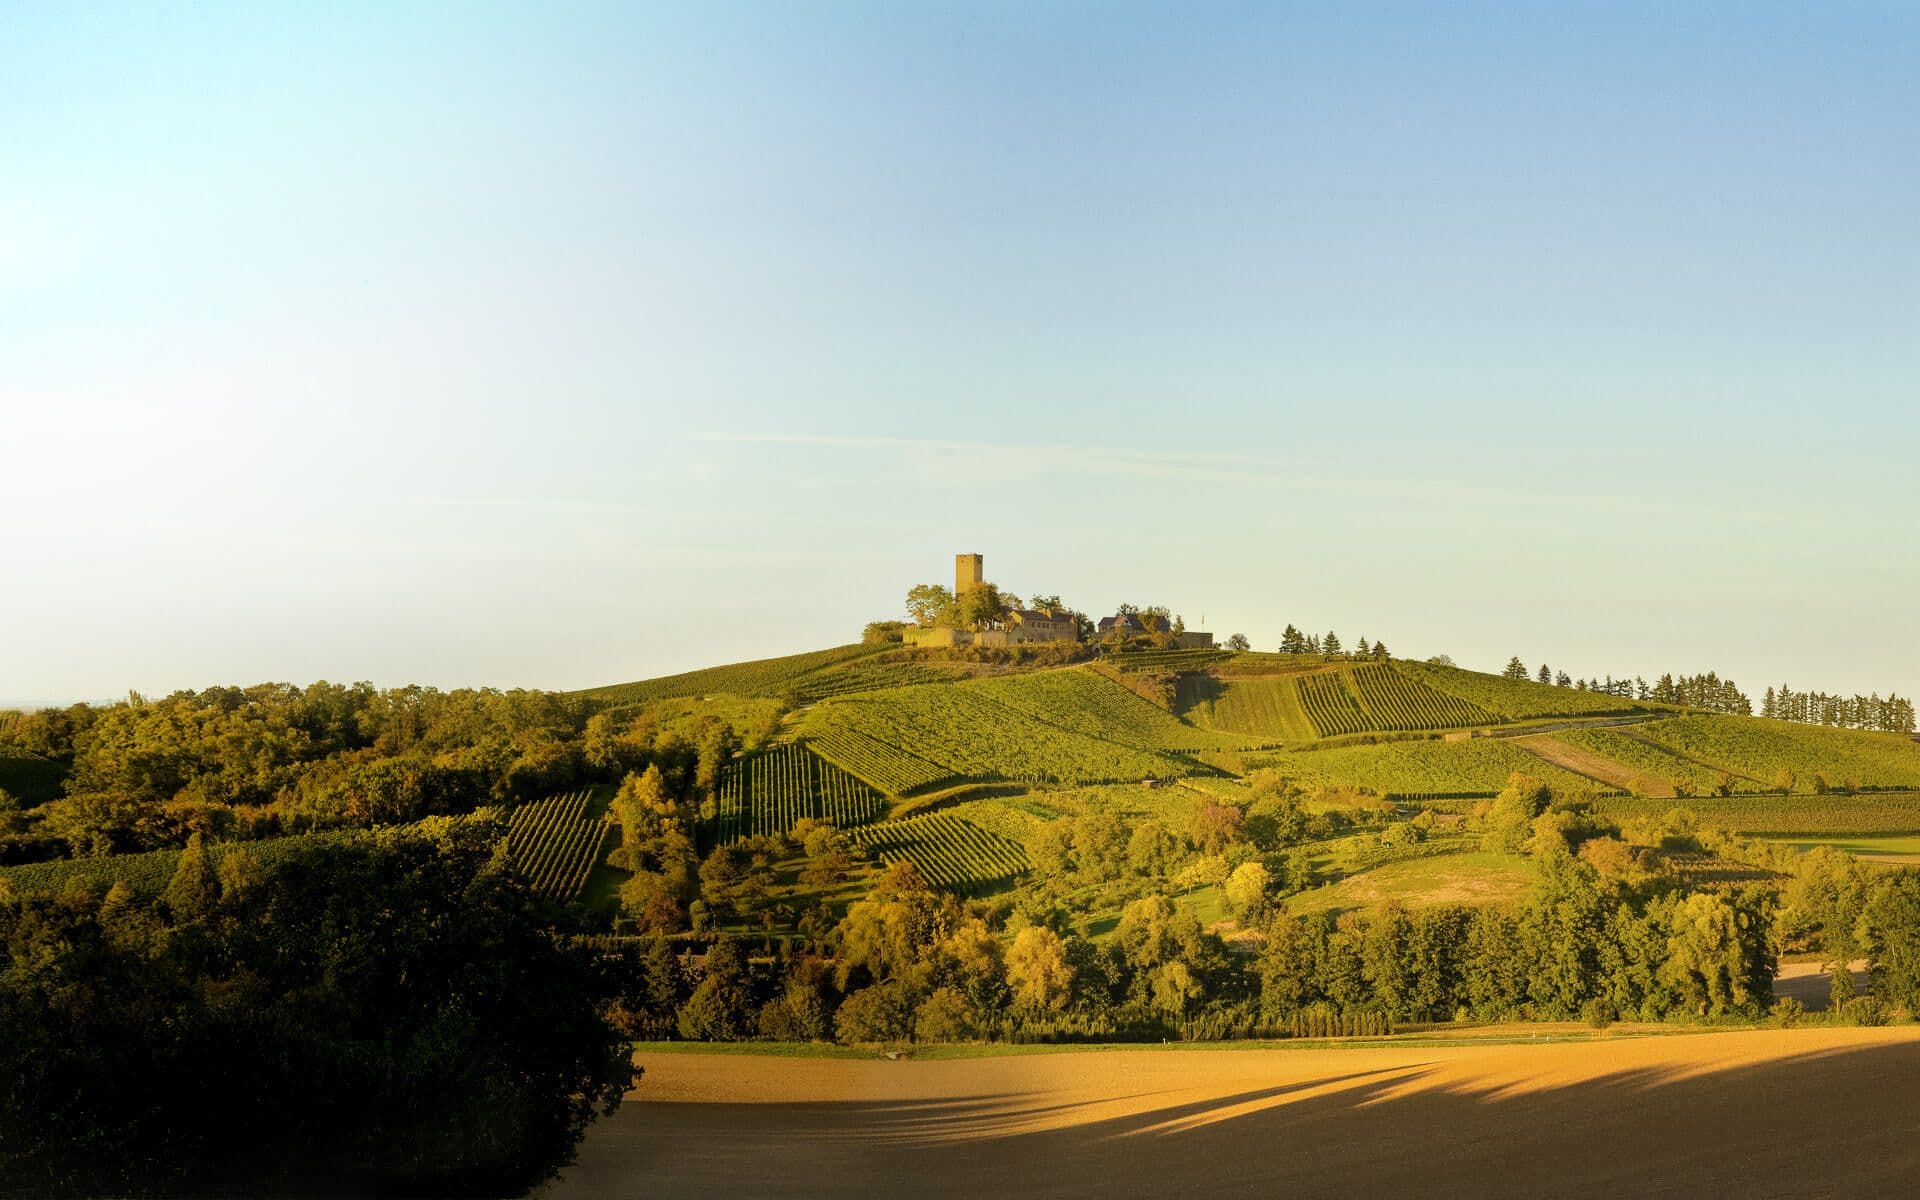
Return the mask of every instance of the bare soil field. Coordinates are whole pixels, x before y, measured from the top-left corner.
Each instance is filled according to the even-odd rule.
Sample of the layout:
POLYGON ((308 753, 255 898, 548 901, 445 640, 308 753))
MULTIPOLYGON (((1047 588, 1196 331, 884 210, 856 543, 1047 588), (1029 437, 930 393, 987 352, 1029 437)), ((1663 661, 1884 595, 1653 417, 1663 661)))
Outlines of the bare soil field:
POLYGON ((644 1060, 646 1076, 618 1113, 590 1130, 576 1165, 540 1196, 911 1197, 1386 1196, 1662 1196, 1911 1195, 1920 1189, 1920 1028, 1743 1031, 1545 1044, 1249 1049, 1121 1049, 938 1061, 857 1061, 741 1055, 660 1054, 644 1060))

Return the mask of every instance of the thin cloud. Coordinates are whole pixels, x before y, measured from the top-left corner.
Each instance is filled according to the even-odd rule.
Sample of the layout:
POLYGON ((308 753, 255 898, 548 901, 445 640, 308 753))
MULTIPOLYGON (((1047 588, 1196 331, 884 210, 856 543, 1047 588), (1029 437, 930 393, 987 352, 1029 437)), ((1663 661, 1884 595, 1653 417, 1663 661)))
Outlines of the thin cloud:
MULTIPOLYGON (((1195 481, 1420 502, 1452 501, 1501 506, 1516 510, 1571 509, 1617 515, 1668 519, 1685 514, 1778 526, 1827 529, 1843 523, 1805 515, 1709 504, 1670 496, 1565 493, 1456 482, 1415 476, 1329 471, 1324 460, 1237 453, 1143 450, 1097 445, 996 443, 991 441, 763 432, 704 431, 678 435, 681 440, 708 443, 787 446, 913 456, 947 461, 956 482, 975 482, 988 475, 1017 478, 1059 475, 1195 481)), ((863 480, 841 480, 847 486, 864 486, 863 480)))

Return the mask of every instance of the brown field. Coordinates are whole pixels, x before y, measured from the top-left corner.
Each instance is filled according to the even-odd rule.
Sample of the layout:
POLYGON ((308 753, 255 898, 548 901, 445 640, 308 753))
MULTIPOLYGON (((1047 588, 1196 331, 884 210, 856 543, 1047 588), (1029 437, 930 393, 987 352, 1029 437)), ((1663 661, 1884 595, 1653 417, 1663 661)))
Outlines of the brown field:
POLYGON ((856 1061, 740 1055, 656 1054, 622 1110, 591 1129, 576 1165, 541 1196, 910 1197, 1385 1196, 1662 1196, 1911 1195, 1920 1189, 1920 1027, 1727 1032, 1529 1045, 1396 1045, 1326 1049, 1122 1049, 939 1061, 856 1061))

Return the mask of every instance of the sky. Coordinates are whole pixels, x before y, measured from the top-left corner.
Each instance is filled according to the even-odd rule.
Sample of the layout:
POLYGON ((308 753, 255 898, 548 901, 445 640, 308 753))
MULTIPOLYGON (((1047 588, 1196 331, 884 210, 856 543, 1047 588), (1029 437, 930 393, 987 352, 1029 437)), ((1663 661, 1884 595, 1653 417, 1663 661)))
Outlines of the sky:
POLYGON ((1720 670, 1756 695, 1769 683, 1844 691, 1920 691, 1920 72, 1920 10, 1910 5, 354 4, 35 4, 10 2, 0 27, 0 703, 47 703, 269 679, 573 688, 848 642, 967 550, 1014 593, 1056 593, 1088 613, 1153 602, 1269 649, 1288 623, 1496 670, 1513 654, 1584 675, 1720 670))

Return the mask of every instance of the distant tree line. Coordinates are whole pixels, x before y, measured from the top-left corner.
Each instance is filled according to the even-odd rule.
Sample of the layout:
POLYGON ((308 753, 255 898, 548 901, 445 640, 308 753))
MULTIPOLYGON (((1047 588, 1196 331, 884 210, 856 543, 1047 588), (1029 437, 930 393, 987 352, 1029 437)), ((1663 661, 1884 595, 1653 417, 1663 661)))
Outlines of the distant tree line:
POLYGON ((1518 656, 1513 656, 1502 672, 1503 677, 1519 681, 1528 680, 1623 698, 1688 707, 1710 712, 1737 715, 1752 715, 1752 702, 1731 679, 1722 679, 1714 671, 1693 675, 1662 674, 1651 686, 1644 677, 1618 678, 1611 676, 1576 679, 1563 670, 1556 671, 1544 662, 1531 674, 1518 656))
POLYGON ((1877 694, 1846 696, 1821 692, 1796 692, 1783 683, 1778 689, 1769 687, 1763 698, 1761 716, 1835 727, 1910 734, 1916 729, 1914 704, 1910 700, 1891 694, 1884 699, 1877 694))

